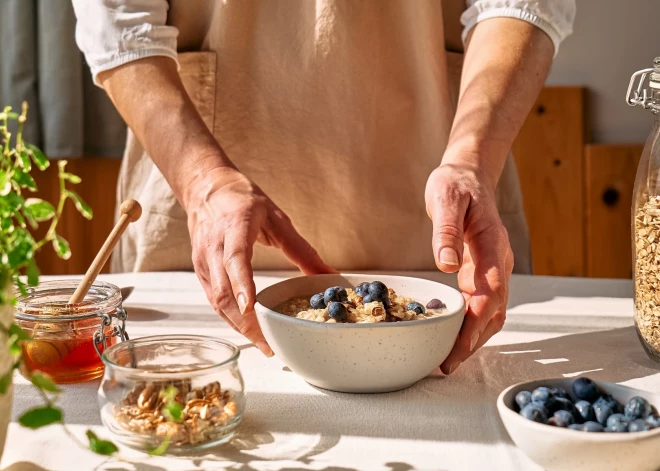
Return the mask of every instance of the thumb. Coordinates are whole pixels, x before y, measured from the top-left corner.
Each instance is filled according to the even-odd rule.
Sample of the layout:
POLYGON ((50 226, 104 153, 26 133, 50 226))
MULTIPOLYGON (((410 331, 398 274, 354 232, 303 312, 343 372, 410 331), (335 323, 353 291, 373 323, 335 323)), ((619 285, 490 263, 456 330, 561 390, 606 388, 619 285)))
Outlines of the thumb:
POLYGON ((433 228, 432 245, 436 264, 439 269, 446 273, 454 273, 458 271, 462 263, 463 255, 463 229, 465 216, 467 211, 469 202, 464 202, 459 200, 449 201, 441 199, 435 199, 429 210, 433 224, 433 228))

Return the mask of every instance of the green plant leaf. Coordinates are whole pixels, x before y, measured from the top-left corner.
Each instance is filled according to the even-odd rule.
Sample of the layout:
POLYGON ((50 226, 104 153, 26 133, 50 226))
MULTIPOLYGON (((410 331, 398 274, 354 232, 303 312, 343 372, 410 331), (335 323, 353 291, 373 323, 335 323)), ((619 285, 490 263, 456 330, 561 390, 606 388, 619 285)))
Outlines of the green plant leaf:
POLYGON ((33 385, 38 388, 44 391, 55 393, 61 392, 61 389, 53 382, 51 378, 46 375, 39 372, 32 372, 30 379, 33 385))
POLYGON ((46 201, 42 200, 38 198, 29 198, 25 200, 24 207, 29 209, 30 214, 35 220, 40 222, 45 221, 52 219, 55 215, 55 209, 52 204, 46 201))
POLYGON ((36 183, 32 177, 32 176, 20 169, 15 168, 12 176, 12 180, 22 188, 26 188, 32 191, 36 191, 37 189, 36 183))
POLYGON ((60 409, 50 406, 44 406, 46 407, 35 408, 28 411, 19 417, 18 421, 23 426, 28 428, 35 429, 62 421, 62 412, 60 409))
POLYGON ((183 413, 183 408, 179 403, 175 402, 169 402, 162 407, 161 411, 166 420, 172 422, 181 422, 183 413))
POLYGON ((42 171, 49 167, 50 164, 47 158, 39 148, 31 144, 25 143, 25 146, 28 150, 29 155, 31 156, 36 166, 42 171))
POLYGON ((21 228, 25 228, 26 227, 26 223, 25 218, 21 213, 17 211, 13 215, 18 222, 21 228))
POLYGON ((16 276, 14 279, 14 281, 20 292, 23 297, 27 296, 28 294, 27 288, 25 284, 16 276))
POLYGON ((66 195, 72 199, 78 211, 88 220, 92 219, 93 215, 92 209, 88 206, 86 202, 76 193, 72 191, 67 190, 66 195))
POLYGON ((31 161, 29 156, 27 152, 22 150, 17 153, 22 166, 25 172, 30 172, 31 168, 31 161))
POLYGON ((28 285, 31 286, 37 286, 39 282, 39 278, 40 272, 33 257, 28 261, 27 270, 26 270, 28 285))
POLYGON ((116 453, 118 449, 116 445, 110 441, 99 439, 91 430, 87 430, 86 435, 88 439, 89 443, 89 449, 95 453, 106 456, 116 453))
POLYGON ((6 197, 3 202, 8 205, 9 208, 13 211, 20 209, 23 205, 25 201, 22 196, 12 192, 6 195, 6 197))
POLYGON ((150 450, 148 450, 149 455, 156 456, 160 456, 164 454, 167 450, 168 449, 171 442, 171 438, 167 435, 163 440, 157 447, 150 450))
POLYGON ((59 257, 65 260, 69 259, 71 255, 71 251, 68 243, 65 239, 58 235, 57 234, 53 240, 53 246, 55 251, 59 257))
POLYGON ((30 340, 30 337, 21 327, 14 323, 13 322, 9 328, 8 332, 10 336, 15 336, 18 341, 23 341, 30 340))
POLYGON ((13 374, 13 369, 10 369, 10 370, 0 377, 0 395, 5 395, 8 390, 12 382, 13 374))
POLYGON ((14 246, 7 255, 7 260, 8 264, 11 269, 16 269, 32 258, 34 254, 34 250, 33 245, 29 238, 23 236, 17 240, 14 246))
POLYGON ((66 180, 74 184, 79 184, 82 180, 79 176, 66 172, 62 172, 61 176, 66 180))

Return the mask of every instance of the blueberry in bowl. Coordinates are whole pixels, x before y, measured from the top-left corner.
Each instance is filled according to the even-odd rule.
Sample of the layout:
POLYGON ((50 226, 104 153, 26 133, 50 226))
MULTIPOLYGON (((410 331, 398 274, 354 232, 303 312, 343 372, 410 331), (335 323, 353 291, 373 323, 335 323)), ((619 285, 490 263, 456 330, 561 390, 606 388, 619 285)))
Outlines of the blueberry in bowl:
POLYGON ((660 394, 643 391, 612 383, 596 381, 586 378, 557 378, 520 383, 509 387, 500 394, 497 401, 497 408, 505 428, 516 445, 539 465, 548 470, 599 470, 611 469, 637 471, 650 471, 660 469, 660 415, 657 410, 660 405, 660 394))

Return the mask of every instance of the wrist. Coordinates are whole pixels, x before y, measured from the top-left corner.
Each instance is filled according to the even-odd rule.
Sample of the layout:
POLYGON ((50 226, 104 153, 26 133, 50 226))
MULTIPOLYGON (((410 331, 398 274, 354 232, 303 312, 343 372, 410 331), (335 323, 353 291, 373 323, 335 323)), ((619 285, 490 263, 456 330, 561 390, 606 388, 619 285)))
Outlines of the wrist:
POLYGON ((463 148, 447 148, 442 160, 440 167, 447 166, 456 167, 473 174, 477 180, 490 189, 494 190, 499 180, 507 156, 506 152, 503 157, 497 155, 489 154, 483 151, 463 148))
POLYGON ((216 187, 221 186, 223 181, 231 174, 237 171, 231 162, 222 156, 213 153, 208 155, 198 157, 186 167, 186 171, 181 173, 177 183, 179 198, 184 209, 187 213, 189 207, 203 201, 206 195, 210 194, 216 187))

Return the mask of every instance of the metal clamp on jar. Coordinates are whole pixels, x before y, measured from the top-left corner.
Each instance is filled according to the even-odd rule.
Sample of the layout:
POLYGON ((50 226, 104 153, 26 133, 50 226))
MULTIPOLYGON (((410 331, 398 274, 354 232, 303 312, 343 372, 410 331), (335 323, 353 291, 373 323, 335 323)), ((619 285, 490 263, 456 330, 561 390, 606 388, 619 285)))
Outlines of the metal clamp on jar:
POLYGON ((638 335, 645 350, 651 359, 660 362, 660 147, 658 143, 660 135, 660 58, 655 58, 653 68, 641 70, 632 75, 626 96, 627 103, 631 106, 641 106, 650 110, 654 115, 654 126, 648 138, 639 163, 635 183, 632 210, 632 236, 635 312, 635 323, 638 335))
POLYGON ((125 326, 127 314, 122 305, 122 298, 118 286, 102 282, 94 282, 82 303, 67 304, 78 285, 80 280, 61 280, 41 283, 38 287, 30 288, 26 296, 18 296, 15 315, 18 325, 26 331, 31 338, 22 345, 25 368, 31 371, 38 370, 50 375, 57 383, 73 383, 85 381, 101 377, 104 369, 101 357, 104 350, 117 343, 117 339, 128 340, 125 326))

